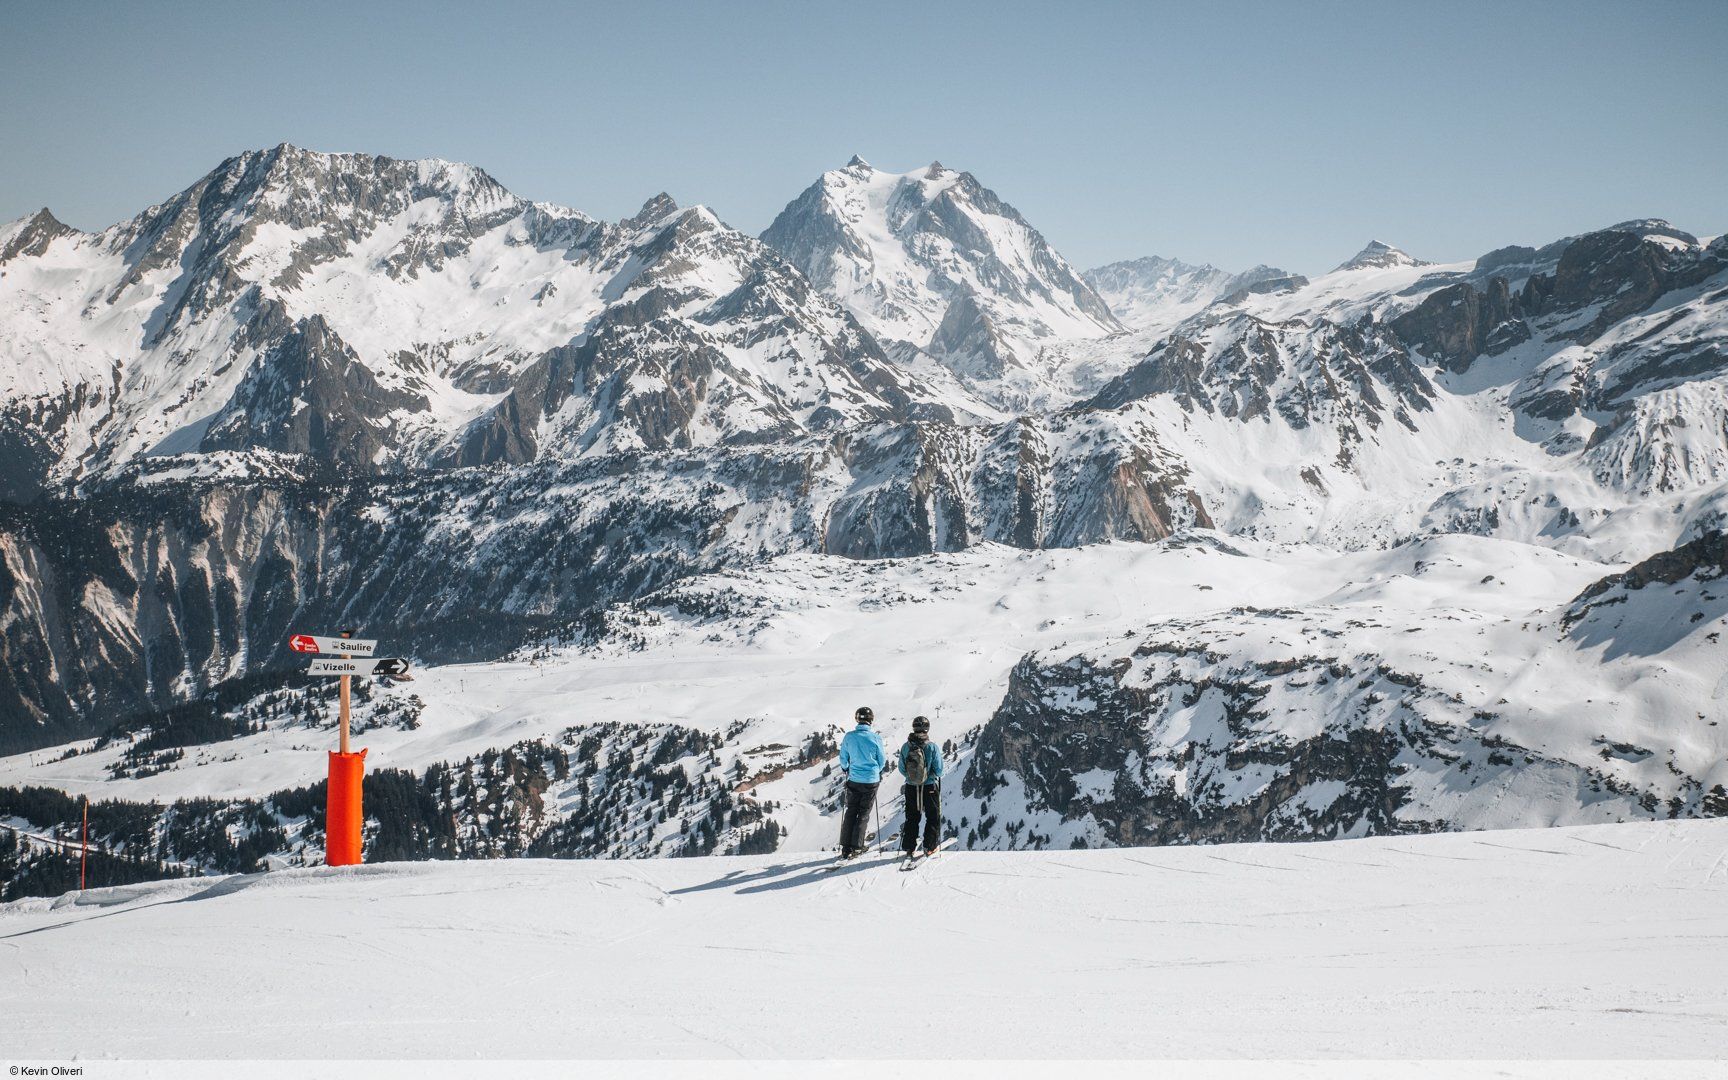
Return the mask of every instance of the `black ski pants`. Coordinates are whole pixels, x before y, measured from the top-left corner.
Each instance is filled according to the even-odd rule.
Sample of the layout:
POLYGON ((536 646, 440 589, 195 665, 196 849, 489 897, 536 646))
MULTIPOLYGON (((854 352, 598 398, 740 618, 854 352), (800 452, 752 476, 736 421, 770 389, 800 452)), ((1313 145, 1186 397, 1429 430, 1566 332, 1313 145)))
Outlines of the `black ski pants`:
POLYGON ((866 834, 871 810, 874 805, 878 784, 857 782, 848 780, 845 786, 845 808, 840 846, 843 855, 863 851, 867 844, 866 834))
POLYGON ((904 852, 911 853, 915 851, 919 837, 921 817, 924 850, 933 850, 940 842, 941 834, 940 783, 932 783, 921 786, 904 785, 905 817, 901 846, 904 852))

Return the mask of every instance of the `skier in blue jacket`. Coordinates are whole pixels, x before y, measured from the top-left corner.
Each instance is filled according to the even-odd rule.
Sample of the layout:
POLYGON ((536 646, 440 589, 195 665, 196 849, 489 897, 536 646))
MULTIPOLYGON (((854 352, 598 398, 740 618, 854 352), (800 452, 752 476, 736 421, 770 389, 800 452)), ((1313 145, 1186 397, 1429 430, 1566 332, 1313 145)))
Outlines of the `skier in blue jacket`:
POLYGON ((903 791, 905 803, 905 820, 901 845, 904 853, 910 857, 916 853, 922 818, 923 848, 925 856, 934 854, 939 846, 942 821, 940 805, 940 786, 944 765, 940 749, 929 741, 930 722, 925 716, 917 716, 912 723, 912 732, 898 752, 899 769, 905 780, 903 791))
POLYGON ((880 736, 873 728, 873 711, 868 707, 859 707, 855 713, 856 727, 845 735, 840 745, 839 762, 847 777, 845 787, 845 809, 840 847, 842 858, 849 859, 863 853, 867 843, 865 835, 869 809, 873 806, 887 756, 880 736))

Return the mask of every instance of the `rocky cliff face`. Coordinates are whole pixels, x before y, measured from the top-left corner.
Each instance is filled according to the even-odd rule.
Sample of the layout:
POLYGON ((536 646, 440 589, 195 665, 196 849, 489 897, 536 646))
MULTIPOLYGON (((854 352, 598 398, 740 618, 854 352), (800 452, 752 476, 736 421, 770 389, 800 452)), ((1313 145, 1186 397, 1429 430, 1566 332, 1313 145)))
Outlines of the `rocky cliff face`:
POLYGON ((1654 555, 1622 573, 1603 578, 1582 592, 1568 607, 1561 624, 1571 638, 1587 645, 1610 641, 1610 654, 1641 650, 1647 655, 1665 650, 1698 626, 1728 611, 1728 532, 1708 532, 1675 549, 1654 555))
POLYGON ((1687 287, 1724 269, 1688 235, 1654 237, 1638 231, 1613 229, 1581 236, 1565 249, 1556 267, 1552 288, 1542 306, 1547 310, 1571 313, 1594 307, 1593 317, 1571 331, 1573 339, 1587 344, 1619 320, 1648 308, 1657 298, 1674 289, 1687 287))
POLYGON ((850 482, 831 507, 823 551, 853 557, 902 556, 959 550, 987 541, 1025 548, 1068 547, 1110 540, 1156 541, 1185 526, 1211 524, 1204 503, 1189 485, 1187 466, 1160 444, 1154 426, 1137 417, 1079 413, 1045 419, 1025 418, 1003 425, 967 428, 938 425, 875 429, 841 444, 850 482))
POLYGON ((286 660, 285 637, 299 629, 353 624, 389 638, 392 647, 432 662, 493 656, 614 601, 631 598, 687 575, 788 551, 819 550, 865 559, 959 550, 986 540, 1028 547, 1158 539, 1185 525, 1210 523, 1182 468, 1143 426, 1082 416, 975 430, 943 424, 879 425, 834 440, 812 439, 724 452, 616 452, 575 463, 437 473, 395 480, 285 479, 279 482, 161 479, 119 484, 104 493, 8 508, 0 519, 0 653, 10 690, 0 702, 0 750, 44 745, 105 730, 115 719, 161 707, 286 660))
MULTIPOLYGON (((1567 357, 1575 370, 1588 366, 1613 375, 1598 381, 1593 397, 1610 408, 1668 378, 1688 378, 1722 369, 1719 342, 1698 342, 1695 323, 1679 340, 1653 340, 1666 329, 1708 310, 1707 322, 1717 322, 1713 309, 1721 300, 1718 289, 1694 296, 1685 293, 1728 270, 1724 257, 1663 222, 1641 221, 1561 241, 1542 249, 1504 249, 1482 257, 1471 274, 1427 292, 1419 303, 1387 320, 1389 325, 1406 343, 1447 370, 1465 372, 1480 355, 1497 356, 1537 336, 1550 347, 1574 342, 1597 349, 1567 357), (1643 336, 1614 335, 1627 321, 1652 309, 1666 297, 1673 306, 1663 326, 1645 326, 1643 336), (1521 286, 1514 292, 1509 274, 1524 273, 1521 286)), ((1583 394, 1560 398, 1551 394, 1532 396, 1531 413, 1551 417, 1585 404, 1583 394)))
POLYGON ((389 460, 397 448, 391 437, 397 411, 419 412, 428 406, 425 397, 409 390, 386 388, 318 315, 289 323, 279 303, 260 299, 260 312, 246 327, 257 339, 258 359, 243 376, 230 399, 210 418, 195 446, 201 451, 261 449, 305 456, 320 462, 374 464, 389 460))
POLYGON ((1463 372, 1482 354, 1497 355, 1529 338, 1529 329, 1504 277, 1493 277, 1482 291, 1464 281, 1443 287, 1427 295, 1418 306, 1394 318, 1389 325, 1401 339, 1448 370, 1463 372))
POLYGON ((45 253, 56 238, 78 236, 78 231, 58 221, 47 207, 28 217, 0 228, 0 267, 20 257, 38 257, 45 253))
POLYGON ((1376 427, 1390 419, 1414 430, 1414 413, 1428 409, 1435 390, 1398 338, 1372 322, 1344 327, 1327 321, 1270 323, 1246 314, 1226 314, 1186 323, 1136 365, 1104 387, 1088 404, 1092 408, 1112 409, 1153 397, 1168 396, 1190 409, 1201 409, 1241 421, 1268 420, 1274 413, 1295 429, 1317 424, 1376 427))
MULTIPOLYGON (((1420 727, 1378 724, 1291 738, 1272 735, 1262 725, 1261 707, 1277 679, 1293 675, 1301 685, 1352 677, 1350 670, 1312 660, 1285 672, 1280 664, 1185 682, 1178 673, 1156 688, 1124 684, 1120 677, 1134 662, 1126 659, 1099 670, 1082 661, 1048 669, 1026 660, 1013 673, 1006 699, 983 730, 962 792, 979 807, 974 845, 987 847, 1048 846, 1061 831, 1064 844, 1120 846, 1330 838, 1437 829, 1444 822, 1401 815, 1414 794, 1401 780, 1400 754, 1419 754, 1435 737, 1420 727), (1211 715, 1206 737, 1174 742, 1152 717, 1203 705, 1211 715), (1072 702, 1083 710, 1052 709, 1055 702, 1072 702)), ((1173 666, 1210 667, 1224 658, 1203 651, 1170 657, 1173 666)))
POLYGON ((6 671, 0 736, 9 750, 98 733, 122 718, 200 694, 219 683, 284 662, 286 634, 309 627, 361 625, 388 639, 392 647, 431 661, 492 656, 613 598, 628 597, 690 572, 786 548, 809 536, 815 525, 789 505, 779 527, 753 534, 728 527, 747 505, 762 513, 811 480, 811 461, 790 453, 741 463, 692 462, 687 470, 620 483, 648 463, 627 458, 505 477, 478 471, 388 485, 292 482, 281 485, 174 482, 9 510, 0 526, 0 660, 6 671))

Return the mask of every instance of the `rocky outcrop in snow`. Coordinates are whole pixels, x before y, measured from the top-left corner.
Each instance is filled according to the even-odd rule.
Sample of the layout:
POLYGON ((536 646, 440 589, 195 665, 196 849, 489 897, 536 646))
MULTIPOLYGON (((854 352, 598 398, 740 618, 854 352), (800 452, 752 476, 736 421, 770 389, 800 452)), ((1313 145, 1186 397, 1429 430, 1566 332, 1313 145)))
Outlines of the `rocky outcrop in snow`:
POLYGON ((1530 331, 1504 277, 1493 277, 1482 291, 1463 281, 1434 290, 1414 308, 1395 317, 1388 325, 1402 340, 1445 369, 1463 372, 1476 358, 1484 354, 1497 355, 1529 338, 1530 331))
POLYGON ((1412 430, 1417 425, 1412 414, 1428 409, 1435 389, 1396 337, 1371 322, 1346 327, 1323 320, 1270 323, 1246 314, 1227 314, 1186 323, 1142 360, 1106 386, 1086 406, 1095 409, 1113 409, 1155 396, 1169 396, 1189 409, 1202 409, 1241 421, 1268 421, 1274 413, 1293 428, 1324 424, 1347 428, 1360 424, 1374 429, 1390 418, 1412 430))
MULTIPOLYGON (((1590 586, 1568 605, 1513 620, 1442 608, 1423 614, 1373 607, 1239 609, 1207 618, 1164 622, 1107 647, 1026 657, 1014 668, 1004 701, 981 730, 963 785, 967 802, 949 815, 966 821, 968 843, 989 847, 1150 844, 1295 839, 1496 827, 1507 813, 1539 815, 1547 824, 1728 813, 1728 801, 1705 779, 1719 763, 1687 730, 1723 716, 1671 711, 1712 697, 1709 685, 1675 680, 1716 676, 1700 657, 1719 649, 1728 618, 1724 537, 1706 536, 1590 586)), ((1416 577, 1457 557, 1440 547, 1414 553, 1416 577)))

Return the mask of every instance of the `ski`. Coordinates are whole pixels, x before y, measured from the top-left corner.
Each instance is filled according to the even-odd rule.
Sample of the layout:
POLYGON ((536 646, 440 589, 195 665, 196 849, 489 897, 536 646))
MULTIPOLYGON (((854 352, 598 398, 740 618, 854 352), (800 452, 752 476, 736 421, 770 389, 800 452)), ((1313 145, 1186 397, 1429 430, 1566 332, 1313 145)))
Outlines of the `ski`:
POLYGON ((850 859, 840 858, 830 865, 821 868, 823 872, 832 872, 844 869, 855 865, 879 862, 885 858, 886 853, 879 851, 867 851, 850 859))
POLYGON ((954 838, 948 838, 941 841, 933 851, 925 853, 915 852, 910 854, 904 858, 899 869, 902 872, 910 871, 928 859, 937 856, 954 842, 954 838))

